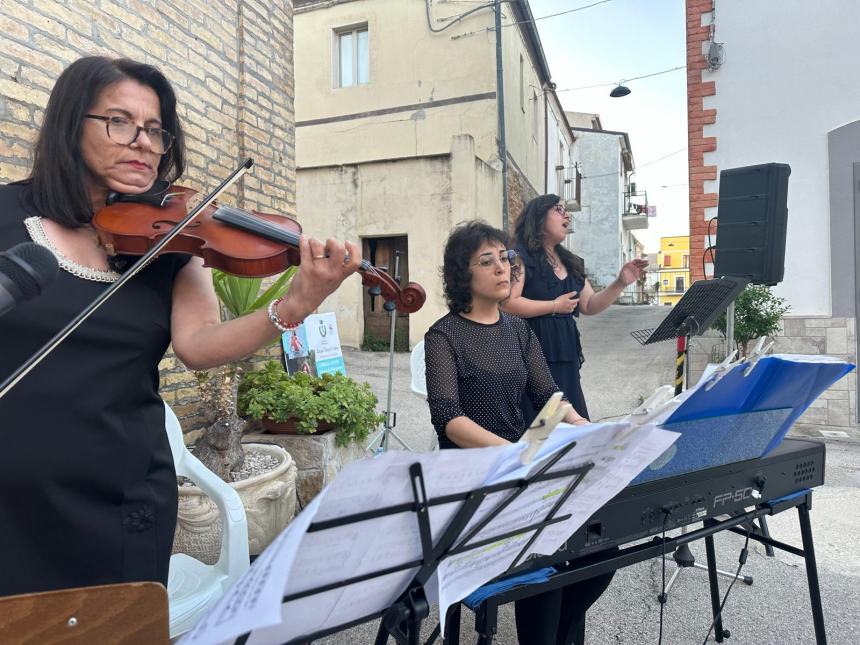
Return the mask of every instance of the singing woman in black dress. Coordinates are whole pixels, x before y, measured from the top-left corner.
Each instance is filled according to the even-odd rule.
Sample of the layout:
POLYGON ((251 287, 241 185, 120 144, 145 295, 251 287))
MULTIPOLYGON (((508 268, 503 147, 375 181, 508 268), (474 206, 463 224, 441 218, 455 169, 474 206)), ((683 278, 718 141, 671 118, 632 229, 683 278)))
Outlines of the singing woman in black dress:
MULTIPOLYGON (((572 219, 558 195, 549 194, 532 199, 520 214, 515 227, 516 247, 523 264, 522 279, 512 285, 511 296, 502 306, 504 310, 525 319, 539 340, 554 379, 568 399, 583 416, 590 417, 580 382, 580 367, 584 360, 576 318, 579 314, 594 315, 606 309, 621 294, 625 287, 638 279, 647 266, 647 260, 635 259, 623 265, 616 280, 602 291, 595 292, 587 278, 583 260, 561 244, 571 229, 572 219)), ((527 421, 531 420, 537 412, 524 400, 527 421)))
MULTIPOLYGON (((163 404, 158 395, 158 365, 169 344, 187 368, 204 369, 242 358, 271 342, 288 323, 300 321, 359 267, 360 253, 351 243, 302 239, 301 262, 287 298, 264 310, 222 324, 211 278, 200 259, 168 253, 145 267, 0 401, 0 428, 3 434, 0 456, 0 595, 130 581, 166 581, 177 512, 177 484, 166 433, 163 404)), ((125 59, 87 57, 74 62, 59 77, 48 101, 27 180, 0 188, 0 250, 29 240, 48 247, 57 257, 62 271, 39 298, 22 304, 0 318, 0 380, 4 379, 118 278, 90 222, 110 191, 139 195, 160 179, 176 181, 185 167, 184 139, 172 86, 157 68, 125 59)))

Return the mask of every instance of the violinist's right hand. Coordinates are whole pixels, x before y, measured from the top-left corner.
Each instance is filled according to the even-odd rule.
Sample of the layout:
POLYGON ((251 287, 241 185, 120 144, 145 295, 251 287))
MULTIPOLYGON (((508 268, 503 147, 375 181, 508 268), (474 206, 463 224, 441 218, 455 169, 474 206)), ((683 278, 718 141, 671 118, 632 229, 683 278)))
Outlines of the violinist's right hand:
POLYGON ((343 243, 330 237, 324 244, 318 240, 302 235, 299 243, 300 257, 299 268, 290 285, 287 299, 279 304, 279 315, 286 320, 295 321, 301 320, 318 308, 325 298, 335 291, 348 276, 356 272, 360 267, 362 259, 358 247, 350 242, 343 243))

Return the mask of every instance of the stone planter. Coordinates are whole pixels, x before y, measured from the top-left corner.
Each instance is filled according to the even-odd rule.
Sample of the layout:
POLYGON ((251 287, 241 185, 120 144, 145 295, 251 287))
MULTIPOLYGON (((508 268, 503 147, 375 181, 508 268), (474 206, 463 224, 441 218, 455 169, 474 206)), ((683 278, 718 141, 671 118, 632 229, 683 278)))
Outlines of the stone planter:
POLYGON ((348 464, 366 456, 363 445, 353 444, 342 447, 336 445, 336 433, 290 435, 286 434, 269 434, 253 432, 242 437, 244 441, 273 443, 283 448, 293 456, 298 470, 296 487, 299 505, 303 508, 348 464))
MULTIPOLYGON (((267 444, 243 444, 246 451, 262 453, 277 458, 279 464, 272 470, 229 485, 239 494, 247 515, 249 546, 250 555, 256 555, 263 551, 289 523, 296 513, 296 465, 290 454, 280 446, 267 444)), ((220 512, 215 504, 196 486, 180 486, 178 518, 173 548, 173 552, 185 553, 207 564, 214 564, 218 560, 221 544, 220 512)))

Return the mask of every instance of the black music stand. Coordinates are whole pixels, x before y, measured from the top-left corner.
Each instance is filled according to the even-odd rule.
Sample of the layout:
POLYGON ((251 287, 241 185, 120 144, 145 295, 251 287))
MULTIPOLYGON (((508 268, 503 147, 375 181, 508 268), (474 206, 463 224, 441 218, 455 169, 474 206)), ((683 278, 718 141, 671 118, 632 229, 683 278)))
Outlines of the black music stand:
MULTIPOLYGON (((300 645, 375 619, 381 618, 375 645, 384 645, 391 635, 399 645, 418 645, 422 621, 429 615, 429 605, 424 588, 442 561, 446 558, 521 534, 533 532, 511 565, 511 569, 519 565, 533 543, 547 526, 569 519, 570 515, 555 516, 594 464, 590 462, 580 466, 550 472, 551 468, 577 445, 574 441, 562 448, 528 478, 501 482, 460 493, 427 499, 422 466, 418 463, 412 464, 409 469, 414 501, 328 520, 310 523, 307 532, 318 532, 393 514, 414 513, 418 524, 422 555, 419 559, 282 597, 284 603, 402 571, 419 568, 403 595, 387 609, 341 625, 291 639, 283 645, 300 645), (545 517, 537 522, 475 542, 470 541, 532 484, 562 478, 571 479, 545 517), (461 506, 439 536, 432 535, 429 514, 429 507, 461 502, 461 506), (510 489, 512 493, 501 501, 478 523, 465 534, 461 535, 482 504, 491 494, 510 489)), ((249 631, 235 640, 235 645, 244 645, 251 636, 249 631)))
MULTIPOLYGON (((677 364, 679 373, 676 380, 676 394, 680 394, 682 379, 681 375, 689 346, 689 337, 702 334, 710 327, 719 315, 729 307, 749 282, 745 277, 723 277, 715 279, 696 281, 672 309, 669 314, 657 328, 636 331, 631 333, 642 345, 684 337, 683 348, 680 339, 677 364)), ((677 567, 664 589, 657 597, 659 603, 666 603, 669 592, 683 569, 693 567, 708 571, 708 567, 698 562, 685 541, 677 547, 672 555, 677 567)), ((762 516, 760 529, 753 524, 753 529, 769 537, 767 526, 762 516)), ((734 579, 735 574, 728 571, 717 569, 716 574, 734 579)), ((741 580, 748 585, 753 584, 753 577, 744 575, 741 580)))
POLYGON ((710 280, 701 280, 694 282, 658 327, 631 332, 632 336, 643 345, 674 339, 685 336, 697 336, 705 332, 736 298, 749 282, 745 278, 735 277, 724 277, 710 280))

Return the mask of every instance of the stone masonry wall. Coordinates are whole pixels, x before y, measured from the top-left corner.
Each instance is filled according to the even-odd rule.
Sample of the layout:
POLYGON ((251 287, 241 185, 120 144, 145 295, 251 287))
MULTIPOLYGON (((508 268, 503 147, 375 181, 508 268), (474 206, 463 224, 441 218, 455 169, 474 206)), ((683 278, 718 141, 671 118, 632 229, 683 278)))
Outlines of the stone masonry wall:
MULTIPOLYGON (((810 355, 825 354, 856 364, 856 322, 854 318, 804 317, 783 318, 781 331, 773 337, 772 353, 806 354, 810 355)), ((841 427, 857 427, 857 413, 856 404, 857 380, 856 372, 851 372, 824 392, 796 422, 802 424, 841 427)), ((704 335, 693 339, 690 352, 690 384, 695 383, 709 361, 718 362, 725 356, 725 345, 717 332, 711 330, 704 335)))
MULTIPOLYGON (((295 216, 295 187, 293 39, 292 0, 238 0, 229 3, 182 0, 155 3, 136 0, 65 0, 3 0, 0 10, 0 183, 25 178, 29 168, 30 152, 52 86, 65 66, 84 55, 128 57, 158 66, 172 82, 178 95, 179 111, 187 134, 188 168, 182 183, 203 192, 213 188, 246 157, 253 157, 256 165, 222 200, 250 209, 295 216)), ((169 353, 162 363, 162 394, 174 408, 188 431, 200 425, 195 378, 169 353)))

